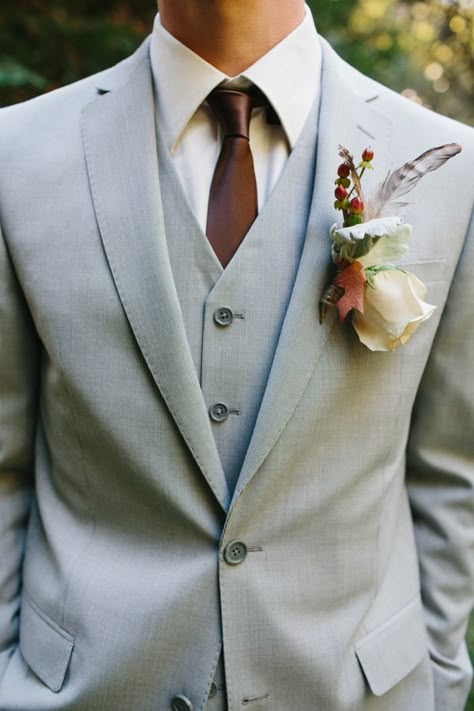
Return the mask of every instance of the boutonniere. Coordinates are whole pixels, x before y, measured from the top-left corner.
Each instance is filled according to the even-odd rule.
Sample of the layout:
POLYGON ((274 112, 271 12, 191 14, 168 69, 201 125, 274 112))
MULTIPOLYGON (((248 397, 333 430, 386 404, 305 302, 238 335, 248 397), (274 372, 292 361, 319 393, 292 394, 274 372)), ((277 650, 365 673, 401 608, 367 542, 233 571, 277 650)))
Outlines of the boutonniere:
POLYGON ((408 203, 399 199, 413 189, 424 175, 437 169, 462 149, 458 144, 449 144, 431 149, 387 175, 370 199, 365 199, 362 189, 362 178, 366 170, 371 170, 374 153, 369 147, 364 150, 357 166, 347 148, 339 146, 339 155, 343 160, 337 171, 334 208, 343 214, 343 225, 339 228, 336 223, 330 230, 332 245, 331 257, 336 269, 334 278, 322 296, 320 318, 322 322, 329 308, 337 307, 341 323, 351 313, 352 323, 361 342, 373 351, 387 351, 407 342, 419 325, 431 316, 436 307, 425 302, 426 287, 415 275, 393 264, 407 251, 412 229, 398 214, 408 203))

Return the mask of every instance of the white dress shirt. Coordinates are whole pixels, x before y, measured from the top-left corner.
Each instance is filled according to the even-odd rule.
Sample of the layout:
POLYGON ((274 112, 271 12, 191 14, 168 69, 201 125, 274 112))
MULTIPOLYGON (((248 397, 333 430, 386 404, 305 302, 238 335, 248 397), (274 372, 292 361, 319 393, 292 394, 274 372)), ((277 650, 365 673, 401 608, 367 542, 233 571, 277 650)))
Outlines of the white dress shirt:
POLYGON ((223 82, 237 88, 252 84, 256 85, 266 96, 279 118, 281 125, 267 124, 265 110, 257 109, 253 111, 250 126, 250 142, 255 168, 259 212, 272 191, 300 134, 312 106, 319 96, 321 60, 321 49, 311 13, 307 7, 305 17, 299 26, 261 58, 237 77, 229 77, 203 59, 171 35, 162 25, 158 13, 155 20, 151 42, 151 61, 156 97, 158 123, 189 203, 203 231, 205 233, 210 185, 222 142, 220 127, 206 102, 206 97, 215 87, 223 82))

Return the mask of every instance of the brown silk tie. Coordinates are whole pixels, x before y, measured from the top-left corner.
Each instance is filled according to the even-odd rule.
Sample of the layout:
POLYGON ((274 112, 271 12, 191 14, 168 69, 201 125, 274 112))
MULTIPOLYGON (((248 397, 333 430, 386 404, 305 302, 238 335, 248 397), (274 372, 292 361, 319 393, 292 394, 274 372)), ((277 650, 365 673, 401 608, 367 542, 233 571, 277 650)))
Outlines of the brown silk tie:
POLYGON ((211 184, 207 220, 207 236, 221 264, 226 267, 257 216, 257 191, 253 160, 249 142, 249 125, 252 108, 264 105, 264 99, 261 94, 251 93, 217 87, 208 97, 208 102, 222 128, 224 136, 221 150, 211 184))

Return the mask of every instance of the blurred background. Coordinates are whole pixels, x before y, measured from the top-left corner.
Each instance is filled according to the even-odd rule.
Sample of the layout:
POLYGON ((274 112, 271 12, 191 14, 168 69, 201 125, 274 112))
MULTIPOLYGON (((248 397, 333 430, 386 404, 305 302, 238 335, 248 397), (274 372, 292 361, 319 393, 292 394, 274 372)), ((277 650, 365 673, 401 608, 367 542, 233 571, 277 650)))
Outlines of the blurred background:
MULTIPOLYGON (((363 72, 402 93, 409 98, 466 123, 474 126, 474 101, 473 97, 474 71, 474 0, 310 0, 319 31, 326 36, 340 54, 363 72)), ((156 8, 154 0, 40 0, 0 0, 0 106, 18 102, 75 80, 111 65, 130 53, 150 30, 156 8)))
MULTIPOLYGON (((342 56, 363 72, 411 99, 453 118, 474 126, 474 0, 309 0, 319 30, 342 56)), ((18 102, 48 91, 110 66, 132 52, 151 28, 156 8, 153 0, 14 0, 0 0, 0 106, 18 102)), ((468 635, 468 645, 474 662, 474 617, 468 635)), ((465 710, 474 711, 474 692, 465 710)))

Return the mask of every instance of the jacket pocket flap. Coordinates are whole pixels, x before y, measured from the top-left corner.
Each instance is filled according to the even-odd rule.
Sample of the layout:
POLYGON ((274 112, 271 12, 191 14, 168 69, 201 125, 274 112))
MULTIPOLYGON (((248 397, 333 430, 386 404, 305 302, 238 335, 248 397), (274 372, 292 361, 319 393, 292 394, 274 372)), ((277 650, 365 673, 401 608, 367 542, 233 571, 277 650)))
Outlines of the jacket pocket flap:
POLYGON ((420 663, 428 650, 427 637, 421 601, 418 597, 380 626, 357 641, 355 645, 355 651, 371 690, 377 696, 383 695, 402 679, 420 663))
POLYGON ((23 595, 20 619, 20 648, 22 655, 29 666, 35 673, 52 691, 57 692, 61 689, 74 644, 74 638, 52 621, 33 603, 23 595))

